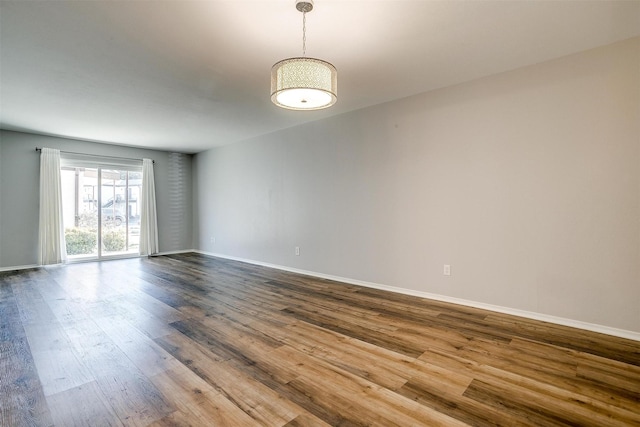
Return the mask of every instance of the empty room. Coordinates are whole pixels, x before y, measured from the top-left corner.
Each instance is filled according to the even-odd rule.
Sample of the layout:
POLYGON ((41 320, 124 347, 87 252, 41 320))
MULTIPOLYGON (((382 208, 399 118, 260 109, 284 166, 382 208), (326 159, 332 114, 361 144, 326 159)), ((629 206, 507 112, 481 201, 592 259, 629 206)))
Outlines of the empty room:
POLYGON ((640 1, 429 0, 83 1, 0 0, 0 426, 634 426, 640 426, 640 1))

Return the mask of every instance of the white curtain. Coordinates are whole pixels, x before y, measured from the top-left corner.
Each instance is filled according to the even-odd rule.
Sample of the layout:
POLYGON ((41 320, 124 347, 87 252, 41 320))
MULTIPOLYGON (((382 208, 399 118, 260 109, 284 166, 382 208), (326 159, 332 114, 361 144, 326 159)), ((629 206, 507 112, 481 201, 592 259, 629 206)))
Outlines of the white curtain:
POLYGON ((60 166, 60 151, 56 149, 42 148, 40 159, 40 195, 39 218, 39 234, 38 261, 40 265, 56 264, 64 262, 67 258, 64 231, 60 166))
POLYGON ((141 219, 140 242, 140 255, 151 255, 159 252, 155 191, 153 161, 149 159, 143 159, 143 171, 141 197, 141 219))

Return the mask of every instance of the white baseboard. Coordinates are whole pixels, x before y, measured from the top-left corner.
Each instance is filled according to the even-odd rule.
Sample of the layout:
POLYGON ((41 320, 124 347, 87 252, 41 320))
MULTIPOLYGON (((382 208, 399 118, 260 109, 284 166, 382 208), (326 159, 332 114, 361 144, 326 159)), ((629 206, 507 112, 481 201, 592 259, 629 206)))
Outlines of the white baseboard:
POLYGON ((461 305, 542 321, 556 324, 600 333, 633 340, 640 341, 640 332, 626 330, 570 319, 533 312, 500 306, 419 291, 380 284, 299 269, 268 263, 199 250, 193 250, 193 252, 215 257, 248 263, 305 275, 331 280, 408 295, 461 305))

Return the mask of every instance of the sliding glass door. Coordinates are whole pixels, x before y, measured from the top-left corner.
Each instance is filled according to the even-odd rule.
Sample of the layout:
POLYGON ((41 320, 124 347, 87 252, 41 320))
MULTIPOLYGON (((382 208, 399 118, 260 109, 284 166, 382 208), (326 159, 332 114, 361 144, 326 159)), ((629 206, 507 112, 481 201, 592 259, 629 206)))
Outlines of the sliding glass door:
POLYGON ((111 257, 139 255, 140 223, 140 210, 139 203, 142 180, 142 171, 122 169, 111 167, 80 167, 76 165, 65 166, 64 161, 61 170, 66 247, 69 260, 96 259, 111 257))

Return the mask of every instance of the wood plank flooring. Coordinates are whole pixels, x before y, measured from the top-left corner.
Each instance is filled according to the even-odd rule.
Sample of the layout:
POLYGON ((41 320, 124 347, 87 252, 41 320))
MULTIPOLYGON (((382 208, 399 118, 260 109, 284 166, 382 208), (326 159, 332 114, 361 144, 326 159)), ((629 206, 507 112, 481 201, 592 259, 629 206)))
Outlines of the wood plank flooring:
POLYGON ((640 426, 640 342, 633 341, 487 311, 396 294, 195 254, 89 263, 0 273, 0 426, 9 426, 403 426, 560 426, 640 426))

